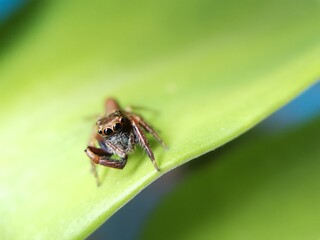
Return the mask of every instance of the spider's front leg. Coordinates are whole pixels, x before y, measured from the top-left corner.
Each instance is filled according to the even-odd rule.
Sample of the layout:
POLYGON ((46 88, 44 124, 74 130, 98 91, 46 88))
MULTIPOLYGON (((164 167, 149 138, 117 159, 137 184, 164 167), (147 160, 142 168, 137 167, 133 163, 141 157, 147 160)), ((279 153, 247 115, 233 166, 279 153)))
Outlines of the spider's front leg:
POLYGON ((147 139, 145 135, 139 125, 139 123, 137 119, 136 120, 132 114, 131 116, 129 116, 134 132, 140 143, 148 155, 152 162, 154 166, 154 167, 157 171, 161 171, 160 170, 155 160, 154 155, 150 147, 147 139))
POLYGON ((107 152, 102 149, 90 146, 89 145, 85 151, 88 157, 96 164, 97 164, 118 169, 123 169, 127 162, 127 155, 126 155, 119 160, 113 159, 111 157, 112 154, 107 152))
POLYGON ((100 184, 100 182, 96 169, 96 164, 97 164, 118 169, 123 169, 127 162, 127 156, 124 157, 119 160, 116 160, 111 158, 112 154, 102 149, 91 146, 88 146, 85 150, 85 151, 87 155, 91 160, 92 168, 92 170, 97 182, 97 186, 101 185, 100 184))
POLYGON ((131 115, 138 123, 141 127, 154 136, 155 139, 166 149, 168 149, 168 147, 153 128, 139 115, 137 114, 131 114, 131 115))
POLYGON ((98 187, 100 183, 98 175, 96 168, 96 164, 97 164, 118 169, 122 169, 126 164, 127 160, 127 156, 121 156, 123 157, 119 160, 115 160, 111 158, 112 154, 108 150, 108 148, 104 142, 102 137, 99 135, 95 133, 93 133, 90 139, 87 147, 85 151, 87 155, 90 159, 91 160, 92 172, 96 180, 98 187), (94 145, 95 140, 97 141, 101 148, 98 148, 94 147, 95 143, 94 145))

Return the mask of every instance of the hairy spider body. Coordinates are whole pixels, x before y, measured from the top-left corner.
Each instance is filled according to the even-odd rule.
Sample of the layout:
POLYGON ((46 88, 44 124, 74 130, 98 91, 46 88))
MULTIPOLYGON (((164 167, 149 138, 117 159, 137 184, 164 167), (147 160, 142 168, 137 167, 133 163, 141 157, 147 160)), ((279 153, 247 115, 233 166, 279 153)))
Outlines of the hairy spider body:
POLYGON ((101 118, 97 121, 98 131, 102 136, 104 140, 98 141, 101 148, 107 152, 121 156, 129 153, 133 150, 135 142, 134 139, 134 134, 132 130, 132 127, 128 118, 120 111, 116 111, 106 117, 101 118), (119 153, 118 153, 113 149, 118 149, 119 153), (108 127, 113 125, 113 128, 108 127), (111 143, 114 147, 110 146, 111 143), (112 131, 114 132, 112 135, 112 131))
POLYGON ((141 116, 131 112, 122 110, 116 100, 110 98, 106 100, 106 116, 99 119, 96 123, 96 129, 93 134, 85 151, 87 155, 91 160, 93 172, 97 180, 97 184, 99 185, 98 176, 96 170, 96 164, 119 169, 123 169, 127 162, 128 154, 132 152, 137 144, 141 146, 145 150, 152 162, 156 170, 159 171, 159 168, 155 160, 154 155, 150 147, 147 139, 142 129, 143 129, 153 135, 160 144, 164 147, 167 147, 164 143, 153 129, 141 116), (95 147, 95 142, 97 142, 100 148, 95 147), (111 158, 117 155, 120 159, 111 158))

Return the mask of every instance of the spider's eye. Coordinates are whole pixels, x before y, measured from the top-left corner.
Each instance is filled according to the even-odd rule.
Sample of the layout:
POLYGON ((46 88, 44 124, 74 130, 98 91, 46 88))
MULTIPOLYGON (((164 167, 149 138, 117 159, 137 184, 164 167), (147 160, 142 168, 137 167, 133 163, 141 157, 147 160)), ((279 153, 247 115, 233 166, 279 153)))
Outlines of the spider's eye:
POLYGON ((113 132, 114 131, 110 128, 106 128, 108 129, 104 129, 104 134, 108 136, 112 134, 113 132))
POLYGON ((120 123, 115 123, 113 127, 114 131, 119 131, 121 128, 122 127, 120 123))
POLYGON ((120 120, 121 123, 124 123, 124 119, 123 116, 120 120))
POLYGON ((102 130, 100 128, 98 131, 99 134, 102 134, 102 130))

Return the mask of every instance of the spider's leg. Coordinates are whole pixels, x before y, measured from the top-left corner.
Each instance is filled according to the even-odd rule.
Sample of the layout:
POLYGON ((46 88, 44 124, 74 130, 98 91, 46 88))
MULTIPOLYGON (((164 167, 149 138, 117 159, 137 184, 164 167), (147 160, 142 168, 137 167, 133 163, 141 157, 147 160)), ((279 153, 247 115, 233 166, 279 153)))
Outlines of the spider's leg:
MULTIPOLYGON (((104 147, 105 145, 103 139, 100 135, 96 133, 95 128, 94 126, 94 130, 93 130, 88 143, 88 146, 95 148, 95 143, 97 140, 100 146, 104 152, 101 152, 102 155, 109 155, 108 151, 106 147, 104 147)), ((89 156, 91 164, 91 171, 95 178, 98 186, 100 185, 99 177, 96 168, 96 164, 92 158, 87 154, 89 156)), ((85 150, 86 152, 88 151, 86 150, 85 150)), ((111 154, 110 155, 111 157, 111 154)))
POLYGON ((152 162, 156 170, 158 171, 160 170, 155 160, 154 155, 150 147, 147 139, 145 135, 139 126, 139 124, 137 120, 133 117, 132 116, 130 117, 132 126, 136 136, 144 149, 148 155, 152 162))
POLYGON ((126 164, 127 160, 127 156, 126 155, 122 158, 120 160, 112 159, 111 156, 112 154, 105 151, 99 148, 88 146, 86 150, 85 151, 89 158, 95 163, 101 165, 118 169, 123 169, 123 168, 126 164))
POLYGON ((123 169, 125 166, 127 162, 127 156, 124 156, 126 157, 119 159, 121 160, 117 160, 110 158, 106 158, 100 159, 99 164, 105 166, 114 168, 119 169, 123 169))
POLYGON ((162 139, 159 136, 155 130, 140 116, 135 114, 130 115, 138 122, 141 127, 142 127, 148 132, 153 135, 156 140, 166 149, 168 149, 168 146, 166 146, 162 139))
POLYGON ((97 138, 98 143, 101 149, 108 153, 112 154, 112 151, 110 149, 106 144, 102 136, 98 134, 97 134, 96 138, 97 138))
MULTIPOLYGON (((94 161, 90 158, 91 167, 91 171, 94 176, 96 180, 97 186, 101 185, 100 184, 99 177, 96 169, 96 165, 94 161)), ((96 140, 99 140, 97 139, 98 135, 95 130, 95 126, 92 131, 91 135, 88 142, 88 146, 90 146, 94 147, 95 145, 96 140)))
POLYGON ((122 149, 118 147, 110 142, 106 142, 104 143, 106 147, 112 151, 113 153, 121 157, 122 158, 124 158, 126 156, 126 152, 122 149))
POLYGON ((88 146, 85 151, 87 155, 91 160, 92 168, 92 170, 97 182, 97 186, 101 185, 100 184, 99 178, 96 169, 96 164, 97 164, 118 169, 123 169, 127 162, 127 156, 124 157, 119 160, 112 159, 111 157, 111 153, 106 152, 102 149, 90 146, 88 146))
POLYGON ((91 165, 91 170, 96 180, 98 187, 100 184, 100 182, 97 170, 96 169, 96 164, 100 164, 99 161, 100 157, 103 161, 104 158, 110 158, 112 154, 104 142, 104 140, 102 136, 93 131, 91 137, 90 137, 87 149, 85 151, 87 155, 90 159, 91 165), (102 149, 98 148, 95 147, 95 142, 97 141, 101 148, 102 149))

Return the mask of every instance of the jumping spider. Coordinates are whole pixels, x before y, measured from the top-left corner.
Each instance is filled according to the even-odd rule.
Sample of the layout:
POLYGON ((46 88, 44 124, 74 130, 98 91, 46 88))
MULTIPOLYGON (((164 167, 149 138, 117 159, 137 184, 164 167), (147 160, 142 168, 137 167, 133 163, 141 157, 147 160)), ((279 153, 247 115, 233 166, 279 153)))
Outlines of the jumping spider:
POLYGON ((129 110, 126 111, 121 108, 115 99, 109 98, 105 101, 106 115, 98 120, 96 123, 96 128, 91 137, 88 145, 85 151, 87 155, 91 160, 92 168, 93 173, 99 186, 98 174, 97 176, 96 165, 97 164, 118 169, 123 169, 127 162, 128 154, 133 151, 137 144, 143 148, 151 160, 156 170, 159 171, 159 168, 155 160, 154 155, 150 147, 147 139, 142 129, 143 129, 153 135, 156 140, 164 147, 167 148, 166 146, 159 136, 153 129, 140 115, 133 113, 129 110), (112 155, 116 155, 120 158, 119 160, 112 158, 112 155), (95 147, 95 141, 99 144, 100 148, 95 147))

